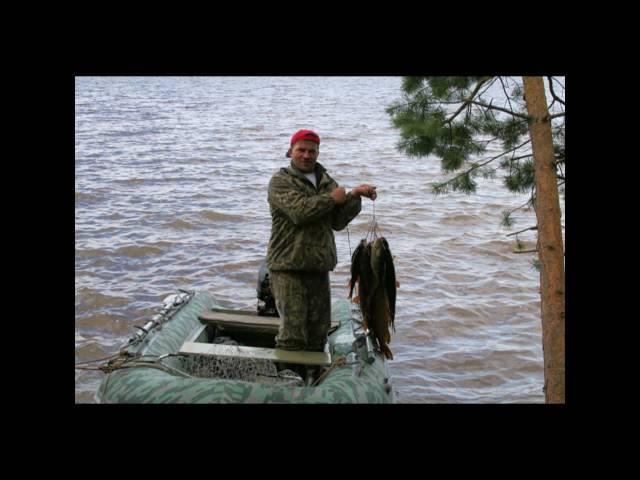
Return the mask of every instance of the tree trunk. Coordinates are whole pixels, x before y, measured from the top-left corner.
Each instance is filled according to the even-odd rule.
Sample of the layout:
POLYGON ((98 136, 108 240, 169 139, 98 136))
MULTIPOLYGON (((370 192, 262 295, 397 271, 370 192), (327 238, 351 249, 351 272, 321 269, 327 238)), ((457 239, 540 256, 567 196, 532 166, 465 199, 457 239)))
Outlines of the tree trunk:
POLYGON ((565 293, 564 252, 561 228, 561 219, 552 134, 542 77, 523 77, 524 91, 528 113, 531 119, 529 124, 534 162, 536 191, 535 208, 538 226, 538 254, 541 265, 540 283, 545 385, 545 403, 565 403, 565 293))

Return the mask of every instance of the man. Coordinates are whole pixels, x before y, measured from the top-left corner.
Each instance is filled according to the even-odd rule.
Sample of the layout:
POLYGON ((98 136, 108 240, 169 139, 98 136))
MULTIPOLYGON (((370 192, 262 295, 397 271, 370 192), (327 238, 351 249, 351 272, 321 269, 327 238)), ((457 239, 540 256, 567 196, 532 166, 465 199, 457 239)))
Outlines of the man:
POLYGON ((331 178, 324 167, 318 163, 320 137, 312 130, 300 130, 292 136, 287 156, 291 161, 289 168, 282 168, 272 176, 268 189, 268 198, 272 219, 272 227, 267 256, 267 265, 270 273, 271 287, 281 319, 279 331, 276 337, 276 348, 290 350, 323 351, 330 325, 331 306, 329 273, 337 263, 337 255, 333 230, 343 230, 361 211, 361 196, 376 200, 376 186, 364 184, 353 189, 349 194, 331 178))

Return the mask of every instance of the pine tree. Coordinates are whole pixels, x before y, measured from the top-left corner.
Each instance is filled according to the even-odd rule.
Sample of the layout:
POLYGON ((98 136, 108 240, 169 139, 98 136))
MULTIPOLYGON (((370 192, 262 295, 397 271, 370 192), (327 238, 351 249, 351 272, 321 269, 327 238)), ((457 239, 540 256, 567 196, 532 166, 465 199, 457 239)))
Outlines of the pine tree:
POLYGON ((531 192, 528 201, 517 209, 504 213, 502 223, 506 226, 513 226, 512 212, 531 205, 536 212, 537 224, 524 230, 537 230, 538 267, 540 271, 541 303, 545 380, 545 399, 547 403, 565 403, 564 296, 564 250, 561 232, 561 218, 558 191, 564 193, 565 165, 564 85, 558 78, 546 77, 552 103, 547 107, 543 77, 441 77, 404 77, 402 100, 386 108, 395 127, 400 130, 399 150, 410 156, 433 156, 440 159, 443 171, 455 173, 451 179, 433 185, 433 194, 461 191, 470 194, 476 191, 478 176, 493 177, 501 170, 504 174, 504 185, 512 192, 531 192), (502 149, 500 154, 485 158, 488 145, 498 143, 502 149))

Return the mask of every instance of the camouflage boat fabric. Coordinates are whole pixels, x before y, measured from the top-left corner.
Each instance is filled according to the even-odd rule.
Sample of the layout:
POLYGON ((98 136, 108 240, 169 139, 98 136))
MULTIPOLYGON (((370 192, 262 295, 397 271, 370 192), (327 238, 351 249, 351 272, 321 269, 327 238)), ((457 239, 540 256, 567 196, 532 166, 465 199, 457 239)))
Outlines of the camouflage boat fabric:
MULTIPOLYGON (((318 386, 298 387, 250 382, 238 380, 203 378, 189 378, 144 366, 114 370, 105 376, 96 395, 98 403, 335 403, 392 403, 394 393, 384 381, 388 376, 387 365, 381 355, 376 353, 374 363, 356 362, 352 365, 348 364, 332 369, 323 382, 318 386)), ((157 332, 152 332, 143 344, 130 350, 146 355, 162 355, 178 352, 187 336, 199 326, 198 314, 204 310, 218 307, 208 292, 197 292, 189 302, 157 332)), ((351 351, 354 338, 352 331, 350 303, 342 300, 333 304, 332 317, 340 320, 340 326, 329 338, 333 358, 346 355, 351 351)), ((163 362, 179 371, 182 367, 182 358, 170 357, 163 362)))

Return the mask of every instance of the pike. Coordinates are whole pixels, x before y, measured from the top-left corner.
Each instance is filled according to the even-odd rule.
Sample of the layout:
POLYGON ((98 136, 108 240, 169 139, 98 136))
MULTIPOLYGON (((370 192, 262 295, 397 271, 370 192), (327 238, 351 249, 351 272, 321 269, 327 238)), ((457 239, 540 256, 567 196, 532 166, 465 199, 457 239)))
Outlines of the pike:
MULTIPOLYGON (((351 262, 351 278, 349 282, 350 290, 348 297, 351 299, 353 294, 354 289, 358 281, 359 276, 360 264, 363 255, 366 248, 367 243, 365 239, 362 239, 352 255, 351 262)), ((356 298, 353 302, 357 303, 356 298)))
POLYGON ((353 291, 356 284, 358 285, 358 296, 351 301, 359 303, 363 318, 363 327, 371 332, 386 358, 393 359, 393 355, 388 346, 391 338, 390 327, 395 333, 395 315, 396 289, 397 285, 393 260, 387 240, 381 237, 369 244, 363 239, 354 252, 352 258, 350 288, 349 298, 352 298, 353 291))

